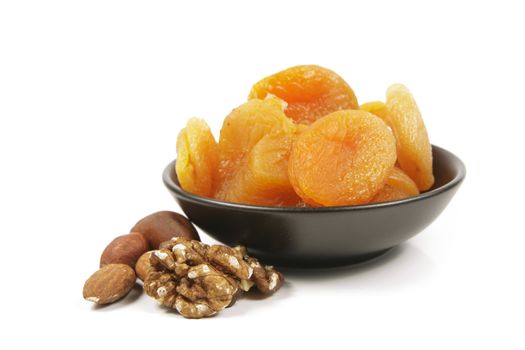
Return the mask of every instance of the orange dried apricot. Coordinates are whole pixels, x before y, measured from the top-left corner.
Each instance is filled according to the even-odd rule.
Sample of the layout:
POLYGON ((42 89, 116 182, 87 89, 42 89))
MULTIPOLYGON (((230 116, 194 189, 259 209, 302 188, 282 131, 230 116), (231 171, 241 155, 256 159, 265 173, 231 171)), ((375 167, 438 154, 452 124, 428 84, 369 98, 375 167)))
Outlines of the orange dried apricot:
POLYGON ((420 194, 419 190, 415 182, 402 170, 398 166, 392 168, 387 178, 385 184, 390 186, 401 190, 410 196, 415 196, 420 194))
POLYGON ((262 100, 251 100, 235 109, 224 119, 220 134, 218 146, 219 150, 219 175, 222 181, 226 181, 245 160, 247 155, 258 142, 265 136, 273 132, 284 131, 293 132, 295 128, 293 123, 284 115, 282 101, 276 98, 262 100))
POLYGON ((405 192, 397 188, 389 186, 390 185, 385 185, 373 198, 370 202, 371 203, 376 203, 392 201, 404 199, 409 197, 405 192))
POLYGON ((303 65, 289 68, 267 77, 261 80, 254 85, 249 95, 249 99, 264 99, 270 94, 278 97, 288 103, 284 113, 296 122, 301 123, 309 124, 322 117, 332 112, 347 109, 358 109, 358 103, 354 92, 344 79, 331 70, 315 65, 303 65))
POLYGON ((379 118, 368 112, 356 110, 345 110, 332 113, 316 121, 298 136, 292 148, 288 165, 289 178, 296 193, 307 203, 314 206, 318 205, 331 206, 350 205, 367 203, 383 186, 396 160, 395 139, 385 123, 379 118))
POLYGON ((296 133, 297 135, 300 134, 306 130, 307 130, 309 125, 303 124, 296 124, 296 133))
POLYGON ((248 168, 252 174, 257 174, 258 180, 262 183, 268 183, 273 190, 281 191, 292 190, 289 180, 287 172, 289 154, 291 150, 293 139, 293 134, 287 130, 272 133, 265 136, 253 147, 247 158, 247 162, 248 168))
POLYGON ((287 172, 289 155, 296 129, 292 121, 283 114, 281 100, 274 98, 265 100, 251 100, 235 109, 226 117, 220 134, 219 147, 220 165, 219 163, 220 185, 215 195, 216 199, 233 202, 258 205, 293 206, 300 201, 294 192, 289 181, 287 172))
POLYGON ((359 109, 362 110, 366 111, 375 115, 379 117, 388 124, 389 124, 387 112, 385 103, 384 103, 380 101, 371 101, 373 102, 368 102, 361 105, 360 105, 359 109))
POLYGON ((388 176, 384 186, 374 197, 371 202, 373 203, 390 201, 402 199, 418 195, 419 191, 417 186, 415 182, 398 167, 393 167, 388 176))
POLYGON ((432 150, 425 125, 418 107, 413 97, 408 89, 404 86, 400 84, 394 84, 388 88, 386 95, 386 108, 389 124, 395 136, 398 158, 398 162, 402 170, 413 179, 421 191, 427 190, 434 184, 434 178, 432 170, 432 150))
POLYGON ((202 196, 209 197, 213 195, 217 175, 218 161, 217 144, 208 125, 204 120, 196 118, 191 118, 187 123, 186 127, 179 133, 177 140, 177 152, 176 171, 179 182, 181 186, 185 191, 202 196))

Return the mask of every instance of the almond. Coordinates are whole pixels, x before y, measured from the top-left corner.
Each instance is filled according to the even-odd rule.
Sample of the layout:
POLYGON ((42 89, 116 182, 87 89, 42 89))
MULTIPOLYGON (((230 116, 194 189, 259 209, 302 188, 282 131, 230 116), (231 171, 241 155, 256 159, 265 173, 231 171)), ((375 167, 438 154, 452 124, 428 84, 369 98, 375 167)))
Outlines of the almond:
POLYGON ((93 274, 85 283, 83 290, 83 297, 87 300, 95 303, 101 305, 112 303, 127 295, 134 285, 136 280, 136 276, 134 270, 129 266, 125 264, 108 264, 103 267, 93 274))

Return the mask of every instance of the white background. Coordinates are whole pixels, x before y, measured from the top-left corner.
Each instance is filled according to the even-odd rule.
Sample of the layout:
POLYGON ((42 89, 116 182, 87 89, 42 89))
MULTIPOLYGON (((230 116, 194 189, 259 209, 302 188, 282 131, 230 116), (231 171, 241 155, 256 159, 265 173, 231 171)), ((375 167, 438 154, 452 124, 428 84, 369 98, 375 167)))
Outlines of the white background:
POLYGON ((525 307, 523 202, 524 102, 524 20, 518 1, 432 2, 292 2, 276 1, 243 2, 105 1, 2 1, 0 5, 0 196, 2 237, 0 307, 2 348, 46 347, 83 349, 110 348, 257 348, 311 347, 432 349, 479 348, 522 349, 525 307), (261 78, 291 65, 316 63, 335 70, 349 82, 361 102, 383 98, 388 84, 401 81, 411 89, 422 111, 432 142, 456 153, 467 164, 467 179, 447 209, 430 227, 385 258, 365 266, 335 270, 288 273, 285 287, 267 300, 244 299, 212 319, 188 320, 160 308, 137 288, 123 301, 101 309, 81 299, 84 280, 97 269, 100 252, 113 237, 127 232, 138 219, 157 210, 179 210, 161 181, 161 171, 175 156, 175 137, 190 116, 205 117, 216 134, 229 110, 244 102, 252 84, 261 78))

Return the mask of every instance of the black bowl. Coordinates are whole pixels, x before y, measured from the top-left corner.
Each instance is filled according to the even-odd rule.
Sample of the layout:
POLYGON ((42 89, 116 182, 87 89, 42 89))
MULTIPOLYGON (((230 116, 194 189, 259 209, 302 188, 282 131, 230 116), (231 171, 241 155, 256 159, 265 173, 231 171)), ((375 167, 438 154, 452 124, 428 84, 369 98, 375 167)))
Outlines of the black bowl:
POLYGON ((175 161, 171 162, 163 172, 163 181, 189 219, 209 235, 228 245, 245 245, 250 253, 266 263, 283 266, 306 267, 322 267, 352 264, 373 258, 382 254, 420 232, 437 218, 452 198, 466 175, 466 169, 461 160, 446 150, 433 145, 433 160, 435 183, 430 190, 415 197, 397 201, 365 205, 313 208, 290 208, 257 206, 224 202, 194 195, 183 190, 179 185, 175 170, 175 161))

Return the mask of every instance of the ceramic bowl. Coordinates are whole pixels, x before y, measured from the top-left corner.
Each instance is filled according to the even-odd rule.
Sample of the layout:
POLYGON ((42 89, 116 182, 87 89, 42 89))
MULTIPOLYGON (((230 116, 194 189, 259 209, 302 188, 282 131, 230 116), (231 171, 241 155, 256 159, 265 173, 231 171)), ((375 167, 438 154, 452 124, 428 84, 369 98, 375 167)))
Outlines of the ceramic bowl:
POLYGON ((175 170, 175 160, 164 169, 163 181, 181 208, 190 220, 210 236, 230 246, 242 244, 247 247, 250 254, 269 264, 298 267, 323 267, 353 264, 377 257, 421 232, 437 218, 453 197, 466 175, 466 170, 462 161, 452 153, 440 147, 433 146, 433 161, 435 184, 431 189, 415 197, 397 201, 365 205, 311 208, 266 207, 225 202, 194 195, 183 190, 178 182, 175 170))

